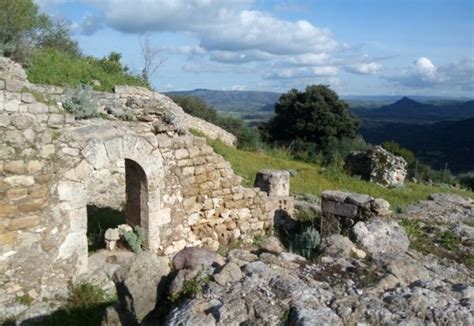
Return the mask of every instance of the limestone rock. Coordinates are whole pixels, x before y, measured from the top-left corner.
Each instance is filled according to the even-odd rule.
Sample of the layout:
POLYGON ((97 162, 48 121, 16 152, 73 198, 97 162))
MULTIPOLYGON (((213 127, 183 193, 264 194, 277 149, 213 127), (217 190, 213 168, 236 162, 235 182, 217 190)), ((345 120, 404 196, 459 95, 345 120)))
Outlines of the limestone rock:
POLYGON ((290 311, 288 323, 289 326, 312 326, 335 325, 343 325, 342 321, 335 312, 334 312, 329 308, 315 308, 295 306, 290 311))
POLYGON ((147 252, 143 252, 126 261, 114 275, 114 282, 116 285, 118 298, 121 306, 133 316, 135 320, 139 323, 154 309, 157 302, 158 287, 163 276, 167 275, 170 271, 167 258, 159 257, 152 253, 147 252))
POLYGON ((340 257, 349 258, 351 255, 352 249, 354 245, 348 238, 343 236, 339 234, 335 234, 326 238, 322 241, 320 249, 323 255, 333 257, 340 257))
POLYGON ((239 281, 242 277, 242 273, 239 266, 232 262, 228 262, 223 268, 220 272, 214 275, 214 278, 217 283, 221 285, 224 285, 228 283, 233 283, 239 281))
POLYGON ((365 152, 354 152, 349 155, 346 160, 346 168, 350 171, 351 175, 356 175, 360 176, 364 179, 378 184, 382 186, 390 187, 395 186, 402 186, 404 182, 407 173, 406 168, 407 163, 403 158, 394 155, 380 146, 375 146, 365 152))
POLYGON ((362 222, 358 222, 352 229, 352 233, 356 242, 372 254, 385 253, 402 253, 407 251, 410 243, 405 231, 397 222, 392 220, 388 221, 379 219, 375 219, 366 223, 362 222))
POLYGON ((279 239, 273 236, 272 236, 265 238, 260 246, 261 249, 265 251, 273 253, 278 254, 284 251, 284 249, 279 239))
POLYGON ((208 302, 204 301, 196 302, 192 300, 186 300, 178 307, 172 310, 168 316, 165 322, 165 326, 211 326, 216 325, 216 320, 210 311, 213 306, 218 304, 218 302, 208 302))
POLYGON ((233 249, 229 251, 227 258, 229 261, 235 263, 240 267, 250 262, 256 261, 258 258, 258 256, 253 254, 248 251, 240 249, 233 249))
POLYGON ((215 268, 223 264, 224 262, 223 258, 216 253, 211 251, 204 248, 194 247, 187 247, 182 250, 175 255, 172 262, 175 269, 179 270, 184 268, 194 270, 198 270, 204 268, 215 268))

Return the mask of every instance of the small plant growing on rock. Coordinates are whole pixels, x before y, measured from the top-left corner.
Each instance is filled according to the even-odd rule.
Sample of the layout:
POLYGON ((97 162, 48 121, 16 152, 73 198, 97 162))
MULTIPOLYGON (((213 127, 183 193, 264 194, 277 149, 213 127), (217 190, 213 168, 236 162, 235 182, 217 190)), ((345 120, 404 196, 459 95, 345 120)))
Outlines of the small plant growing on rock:
POLYGON ((26 294, 25 295, 17 296, 16 298, 16 302, 22 305, 29 306, 32 304, 33 300, 33 299, 30 295, 26 294))
POLYGON ((172 124, 176 120, 176 116, 171 112, 168 112, 168 111, 164 113, 163 117, 163 121, 168 124, 172 124))
POLYGON ((296 235, 294 239, 290 242, 289 247, 290 247, 290 251, 298 254, 308 259, 312 257, 315 250, 319 247, 320 243, 320 235, 318 231, 315 227, 311 226, 301 233, 296 235))
POLYGON ((128 231, 124 233, 124 237, 127 243, 132 250, 132 251, 136 253, 140 253, 142 250, 142 245, 145 239, 145 234, 143 229, 139 226, 135 226, 132 231, 128 231))
POLYGON ((97 117, 99 116, 97 104, 94 100, 92 96, 92 89, 89 85, 80 86, 70 94, 68 94, 68 98, 64 101, 63 106, 66 111, 75 115, 76 118, 81 119, 85 119, 97 117))

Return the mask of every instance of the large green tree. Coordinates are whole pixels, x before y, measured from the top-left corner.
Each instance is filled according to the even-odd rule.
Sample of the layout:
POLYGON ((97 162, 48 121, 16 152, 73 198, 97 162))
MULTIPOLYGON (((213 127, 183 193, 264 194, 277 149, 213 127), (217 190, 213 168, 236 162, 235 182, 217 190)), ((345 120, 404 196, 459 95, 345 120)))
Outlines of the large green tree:
POLYGON ((291 141, 295 140, 315 144, 320 150, 324 150, 328 145, 342 139, 350 139, 356 136, 359 123, 357 119, 349 112, 347 104, 338 97, 337 93, 332 90, 327 86, 323 85, 308 85, 303 93, 294 88, 281 96, 275 107, 276 116, 268 123, 268 130, 270 137, 274 140, 278 140, 291 141))
POLYGON ((33 0, 0 0, 0 55, 9 56, 22 63, 31 56, 32 50, 36 48, 53 48, 65 53, 75 55, 79 55, 78 43, 71 39, 67 26, 60 22, 53 22, 49 16, 44 14, 40 13, 38 6, 33 0))

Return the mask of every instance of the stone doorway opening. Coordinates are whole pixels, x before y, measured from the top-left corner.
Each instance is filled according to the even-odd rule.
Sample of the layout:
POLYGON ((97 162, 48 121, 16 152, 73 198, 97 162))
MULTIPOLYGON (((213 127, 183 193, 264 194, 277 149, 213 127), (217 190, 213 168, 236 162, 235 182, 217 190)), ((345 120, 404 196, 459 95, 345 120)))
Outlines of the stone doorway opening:
POLYGON ((131 226, 141 226, 143 227, 148 217, 148 183, 146 174, 142 167, 136 162, 130 159, 125 159, 125 176, 126 210, 126 223, 131 226))

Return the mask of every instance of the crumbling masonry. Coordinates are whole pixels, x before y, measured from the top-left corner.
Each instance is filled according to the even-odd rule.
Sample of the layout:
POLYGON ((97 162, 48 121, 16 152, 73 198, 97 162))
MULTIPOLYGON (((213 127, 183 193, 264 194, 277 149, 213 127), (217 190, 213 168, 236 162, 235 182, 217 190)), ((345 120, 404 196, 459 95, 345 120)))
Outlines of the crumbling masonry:
POLYGON ((93 92, 103 118, 77 121, 61 107, 66 91, 57 87, 33 85, 27 81, 25 73, 20 66, 5 58, 0 58, 0 312, 0 318, 17 312, 8 310, 9 304, 20 295, 27 295, 36 300, 52 297, 64 289, 71 278, 87 270, 88 259, 87 220, 87 205, 118 208, 126 202, 128 224, 139 225, 146 231, 146 249, 165 255, 172 255, 186 246, 204 246, 215 250, 220 245, 235 240, 250 242, 255 234, 263 233, 272 226, 274 210, 282 208, 280 200, 269 200, 268 195, 257 188, 245 188, 241 186, 241 177, 234 175, 229 163, 215 153, 203 138, 193 136, 186 130, 190 127, 203 131, 211 138, 220 138, 229 144, 234 141, 233 136, 213 125, 187 115, 166 96, 141 88, 117 87, 114 93, 93 92), (122 121, 123 112, 132 113, 133 121, 122 121))

